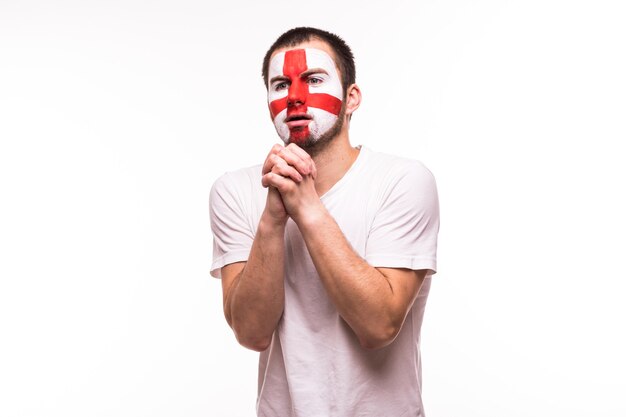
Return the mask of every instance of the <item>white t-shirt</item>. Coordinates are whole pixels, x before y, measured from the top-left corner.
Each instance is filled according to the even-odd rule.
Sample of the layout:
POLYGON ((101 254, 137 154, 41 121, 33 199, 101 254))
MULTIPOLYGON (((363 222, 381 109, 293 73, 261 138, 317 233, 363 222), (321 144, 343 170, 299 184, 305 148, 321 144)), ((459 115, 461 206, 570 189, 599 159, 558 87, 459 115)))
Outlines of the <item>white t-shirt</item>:
MULTIPOLYGON (((430 270, 397 338, 389 345, 379 350, 367 350, 361 347, 353 331, 339 315, 324 289, 296 224, 289 219, 286 229, 285 301, 284 312, 268 349, 260 354, 257 412, 260 417, 411 417, 424 415, 421 396, 420 330, 432 275, 436 269, 436 252, 439 217, 437 192, 433 175, 420 162, 376 152, 362 146, 359 156, 349 170, 321 199, 356 252, 372 266, 430 270)), ((211 191, 210 209, 214 240, 212 275, 219 278, 221 266, 247 260, 265 202, 267 190, 261 186, 261 165, 225 174, 216 181, 211 191)))

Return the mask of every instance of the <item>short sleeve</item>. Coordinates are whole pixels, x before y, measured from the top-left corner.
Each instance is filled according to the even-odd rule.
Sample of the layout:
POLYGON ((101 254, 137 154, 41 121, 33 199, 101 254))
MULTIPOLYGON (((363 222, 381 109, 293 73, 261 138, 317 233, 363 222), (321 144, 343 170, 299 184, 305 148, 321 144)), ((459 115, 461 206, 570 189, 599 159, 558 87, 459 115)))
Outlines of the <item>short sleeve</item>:
POLYGON ((369 264, 376 267, 405 268, 416 270, 429 269, 428 275, 434 274, 437 268, 436 261, 437 240, 439 228, 439 205, 435 180, 431 172, 423 165, 415 160, 393 169, 389 183, 381 197, 380 206, 374 217, 367 240, 365 258, 369 264))
POLYGON ((214 183, 210 193, 209 206, 211 225, 213 236, 213 258, 210 273, 213 277, 221 278, 220 270, 224 266, 236 262, 247 261, 254 237, 254 232, 251 228, 244 212, 244 205, 235 183, 229 174, 225 174, 214 183))

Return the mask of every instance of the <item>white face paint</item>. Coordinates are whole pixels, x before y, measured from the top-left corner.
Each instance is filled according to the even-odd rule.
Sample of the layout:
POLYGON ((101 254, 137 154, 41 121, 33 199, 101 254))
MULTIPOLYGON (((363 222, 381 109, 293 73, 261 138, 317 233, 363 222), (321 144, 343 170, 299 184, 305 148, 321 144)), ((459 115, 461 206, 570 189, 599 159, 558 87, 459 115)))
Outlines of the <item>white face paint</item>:
POLYGON ((339 75, 334 61, 327 53, 319 49, 308 48, 291 50, 277 54, 270 61, 268 72, 269 85, 268 94, 268 102, 276 130, 285 143, 293 142, 301 145, 308 140, 314 142, 331 129, 337 121, 342 105, 343 91, 339 75))

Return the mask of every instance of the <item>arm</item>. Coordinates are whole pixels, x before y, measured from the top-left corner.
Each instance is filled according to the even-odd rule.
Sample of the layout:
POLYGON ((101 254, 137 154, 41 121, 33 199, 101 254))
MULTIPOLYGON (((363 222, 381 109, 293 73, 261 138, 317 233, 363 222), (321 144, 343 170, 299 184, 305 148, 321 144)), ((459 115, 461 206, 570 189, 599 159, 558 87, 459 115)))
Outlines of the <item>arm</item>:
POLYGON ((233 330, 239 343, 252 350, 263 351, 269 346, 273 332, 283 312, 284 304, 283 270, 284 266, 284 222, 275 222, 266 210, 262 216, 252 246, 248 261, 230 264, 222 268, 222 280, 224 313, 227 321, 233 330))
POLYGON ((363 347, 372 349, 384 347, 393 341, 399 332, 407 314, 417 296, 426 274, 426 270, 417 271, 400 268, 374 268, 359 256, 351 247, 335 221, 323 206, 310 209, 298 224, 321 280, 339 313, 354 331, 363 347))
MULTIPOLYGON (((221 269, 224 313, 227 321, 233 330, 239 343, 252 350, 263 351, 269 346, 272 336, 284 309, 284 232, 288 217, 278 190, 269 187, 265 208, 256 231, 247 262, 237 262, 226 265, 221 269)), ((313 162, 307 163, 298 155, 287 151, 280 145, 276 145, 271 150, 263 167, 263 175, 272 172, 297 182, 302 180, 302 175, 315 175, 315 168, 313 162)))
POLYGON ((337 224, 322 203, 317 195, 313 178, 307 177, 298 183, 271 173, 266 175, 268 182, 279 190, 288 213, 298 225, 321 280, 339 313, 354 331, 362 345, 367 348, 380 348, 392 342, 397 335, 419 291, 427 270, 419 268, 417 270, 398 268, 373 268, 353 250, 337 224))

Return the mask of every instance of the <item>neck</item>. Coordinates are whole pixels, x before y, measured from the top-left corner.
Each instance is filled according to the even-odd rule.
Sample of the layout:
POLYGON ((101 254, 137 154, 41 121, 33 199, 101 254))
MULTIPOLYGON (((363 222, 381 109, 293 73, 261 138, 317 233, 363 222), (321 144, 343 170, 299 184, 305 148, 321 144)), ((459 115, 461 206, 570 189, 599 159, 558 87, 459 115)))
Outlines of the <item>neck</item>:
POLYGON ((313 157, 317 170, 317 177, 315 182, 317 194, 321 196, 333 187, 347 172, 358 157, 360 150, 351 146, 348 134, 347 129, 342 129, 338 136, 333 139, 327 146, 313 157))

